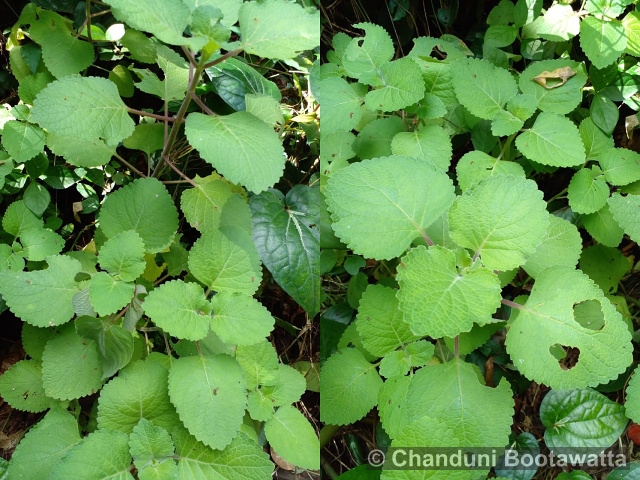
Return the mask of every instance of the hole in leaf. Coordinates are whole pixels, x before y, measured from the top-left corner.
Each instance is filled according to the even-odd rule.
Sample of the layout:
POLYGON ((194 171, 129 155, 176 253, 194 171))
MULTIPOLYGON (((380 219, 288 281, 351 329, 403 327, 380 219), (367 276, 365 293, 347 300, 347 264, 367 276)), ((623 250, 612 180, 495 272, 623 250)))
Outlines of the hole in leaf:
POLYGON ((583 327, 595 331, 600 330, 605 326, 604 314, 603 314, 600 302, 596 300, 589 300, 574 304, 573 311, 575 320, 583 327))
POLYGON ((568 370, 574 367, 577 363, 579 359, 580 352, 578 348, 574 347, 565 346, 560 344, 554 344, 549 347, 549 352, 557 359, 560 366, 563 370, 568 370))

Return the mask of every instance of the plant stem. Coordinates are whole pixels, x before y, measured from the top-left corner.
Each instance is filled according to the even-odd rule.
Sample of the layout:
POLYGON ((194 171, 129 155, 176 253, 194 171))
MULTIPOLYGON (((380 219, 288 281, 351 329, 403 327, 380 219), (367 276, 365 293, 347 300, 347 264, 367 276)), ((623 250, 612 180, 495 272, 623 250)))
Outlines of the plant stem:
POLYGON ((92 41, 91 26, 91 0, 87 0, 86 3, 86 20, 85 22, 87 26, 87 37, 90 44, 93 40, 92 41))
POLYGON ((242 52, 243 49, 239 48, 228 52, 223 55, 217 59, 204 65, 204 66, 203 70, 209 68, 218 64, 226 60, 227 59, 237 55, 242 52))
MULTIPOLYGON (((129 107, 127 107, 127 111, 130 113, 149 117, 154 118, 161 121, 178 122, 177 117, 172 117, 146 112, 129 107)), ((184 122, 184 120, 180 120, 180 122, 184 122)))
POLYGON ((505 305, 512 307, 510 308, 522 309, 523 307, 523 305, 522 305, 506 299, 501 299, 501 303, 505 305))
POLYGON ((496 159, 501 160, 505 153, 507 152, 509 147, 516 135, 517 134, 512 134, 514 135, 509 136, 505 142, 504 146, 502 147, 499 155, 496 159))
POLYGON ((328 477, 332 480, 337 478, 338 476, 337 472, 333 469, 327 460, 322 456, 321 457, 321 464, 322 468, 328 477))
POLYGON ((568 189, 569 188, 566 188, 564 189, 555 195, 547 201, 547 204, 549 204, 553 201, 559 198, 560 198, 567 193, 568 189))
POLYGON ((200 106, 202 110, 206 112, 208 115, 213 116, 219 116, 214 112, 194 93, 191 94, 192 100, 200 106))
POLYGON ((165 163, 187 182, 191 184, 193 187, 197 188, 197 185, 181 171, 167 158, 165 158, 165 163))
POLYGON ((119 161, 130 169, 141 177, 144 178, 147 176, 144 174, 119 155, 117 153, 113 155, 119 160, 119 161))

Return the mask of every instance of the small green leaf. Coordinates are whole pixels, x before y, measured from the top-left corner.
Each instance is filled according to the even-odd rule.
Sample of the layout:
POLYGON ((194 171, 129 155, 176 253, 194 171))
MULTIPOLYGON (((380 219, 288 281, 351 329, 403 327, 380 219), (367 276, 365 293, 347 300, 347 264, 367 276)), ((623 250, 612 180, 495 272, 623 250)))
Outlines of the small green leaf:
POLYGON ((590 169, 586 168, 581 169, 574 174, 569 184, 567 197, 572 210, 577 213, 586 214, 590 214, 596 212, 606 205, 609 194, 609 188, 599 169, 595 166, 590 169))
POLYGON ((622 20, 622 26, 624 29, 625 35, 627 39, 627 44, 625 48, 625 52, 631 55, 636 56, 640 55, 640 12, 636 11, 630 11, 622 20))
POLYGON ((377 403, 378 393, 383 383, 374 366, 365 360, 362 354, 357 349, 349 348, 344 348, 334 354, 326 361, 321 370, 321 401, 322 405, 321 416, 323 422, 336 425, 345 425, 356 421, 364 417, 377 403))
POLYGON ((549 220, 546 205, 542 198, 542 193, 534 182, 523 177, 502 175, 490 177, 475 184, 456 199, 449 213, 450 236, 460 246, 474 250, 476 256, 480 256, 483 264, 489 269, 506 271, 524 264, 528 256, 532 254, 544 237, 549 220))
POLYGON ((637 152, 622 148, 612 148, 603 151, 599 157, 599 162, 605 177, 606 181, 613 185, 622 186, 640 180, 640 156, 637 152))
POLYGON ((58 254, 63 249, 65 242, 61 236, 51 230, 42 228, 38 229, 33 228, 23 232, 20 236, 20 242, 23 247, 23 255, 30 261, 43 261, 49 256, 58 254))
POLYGON ((23 320, 35 326, 43 327, 59 325, 69 321, 75 314, 72 301, 73 296, 80 290, 75 280, 75 276, 80 270, 80 263, 76 260, 67 256, 51 256, 46 258, 48 265, 47 269, 28 272, 13 272, 9 270, 0 271, 0 293, 12 312, 23 320))
POLYGON ((51 397, 63 400, 71 400, 95 393, 102 385, 102 369, 96 341, 84 339, 77 334, 73 325, 69 324, 61 328, 58 334, 49 340, 43 352, 42 365, 42 371, 43 383, 46 394, 51 397))
POLYGON ((120 189, 108 195, 100 211, 99 219, 101 228, 105 235, 109 238, 126 231, 133 230, 143 239, 146 253, 155 253, 163 250, 171 244, 178 226, 178 216, 176 208, 172 199, 164 185, 155 178, 148 177, 137 179, 120 189))
POLYGON ((168 463, 174 465, 169 469, 177 471, 177 466, 175 462, 172 458, 175 452, 173 441, 166 429, 155 425, 146 418, 141 418, 139 422, 133 429, 129 438, 129 448, 135 464, 138 469, 150 469, 157 470, 161 469, 163 464, 168 463))
POLYGON ((114 313, 124 307, 132 300, 135 286, 133 283, 128 283, 121 280, 117 280, 106 272, 97 272, 91 279, 89 290, 91 304, 94 309, 99 315, 104 316, 114 313))
POLYGON ((146 264, 144 260, 144 244, 141 237, 134 230, 129 230, 117 234, 108 239, 99 252, 98 258, 101 268, 127 282, 133 281, 139 277, 144 271, 146 264))
POLYGON ((23 200, 25 204, 36 216, 41 217, 51 202, 51 197, 47 189, 39 183, 32 181, 24 191, 23 200))
POLYGON ((388 62, 381 65, 377 74, 381 77, 380 88, 372 90, 366 94, 364 98, 365 104, 371 110, 394 111, 416 103, 424 97, 424 85, 420 69, 416 63, 410 58, 402 58, 392 62, 388 62))
POLYGON ((474 115, 483 119, 492 120, 499 111, 503 110, 508 101, 515 97, 518 92, 518 88, 515 80, 507 70, 493 66, 489 61, 481 59, 461 59, 451 63, 451 73, 456 95, 462 105, 474 115))
POLYGON ((42 152, 45 144, 45 135, 42 129, 34 125, 27 123, 14 120, 10 120, 4 124, 2 132, 2 146, 16 162, 24 162, 29 160, 42 152))
POLYGON ((140 77, 141 81, 135 84, 138 89, 144 92, 160 97, 166 102, 173 100, 183 100, 189 81, 189 70, 188 63, 181 57, 177 55, 171 50, 163 46, 157 48, 157 60, 158 64, 164 73, 164 79, 160 80, 155 74, 147 69, 132 69, 140 77))
MULTIPOLYGON (((344 51, 342 58, 342 63, 348 76, 359 79, 364 75, 369 74, 374 71, 385 63, 391 60, 395 52, 391 38, 385 29, 381 26, 370 23, 358 23, 353 27, 365 30, 365 37, 356 37, 350 40, 344 51)), ((322 88, 323 94, 323 102, 326 94, 322 88)))
POLYGON ((361 160, 382 157, 391 155, 392 151, 392 139, 399 133, 405 130, 403 123, 400 117, 396 116, 391 116, 383 118, 377 118, 364 126, 353 143, 353 149, 356 154, 361 160))
POLYGON ((619 118, 619 113, 617 105, 609 98, 599 93, 597 93, 592 99, 590 107, 590 118, 606 135, 611 136, 619 118))
POLYGON ((76 332, 83 337, 96 342, 102 362, 102 379, 104 380, 112 376, 129 363, 134 352, 134 340, 132 334, 119 325, 115 325, 108 320, 96 318, 91 316, 82 316, 76 319, 75 324, 76 332))
POLYGON ((44 222, 33 213, 27 206, 23 200, 19 200, 10 204, 6 210, 2 222, 2 228, 8 233, 18 237, 23 233, 31 229, 42 229, 44 222))
POLYGON ((271 273, 276 282, 313 317, 320 309, 320 293, 319 248, 320 234, 318 226, 320 221, 318 205, 320 201, 319 188, 296 185, 285 196, 277 190, 270 190, 250 198, 250 206, 253 218, 253 240, 263 263, 271 273))
POLYGON ((624 197, 618 193, 614 193, 608 200, 609 208, 616 222, 622 227, 624 231, 632 240, 636 242, 640 241, 640 216, 638 216, 638 207, 640 204, 640 195, 635 195, 629 194, 624 197))
POLYGON ((538 246, 533 254, 529 256, 526 263, 522 267, 532 278, 537 278, 544 269, 554 266, 559 265, 575 266, 578 262, 582 248, 582 240, 577 228, 571 223, 561 218, 551 215, 546 234, 542 241, 538 246))
POLYGON ((259 287, 262 276, 260 260, 255 246, 249 234, 237 227, 225 227, 219 230, 210 230, 200 237, 194 244, 189 253, 189 270, 193 276, 208 287, 218 292, 228 290, 240 292, 250 295, 254 294, 259 287))
MULTIPOLYGON (((213 297, 211 303, 213 310, 213 317, 211 321, 211 328, 220 338, 225 343, 237 345, 250 345, 262 341, 272 331, 275 321, 267 309, 254 298, 238 292, 223 291, 213 297)), ((183 338, 189 337, 177 335, 183 338)))
POLYGON ((552 113, 542 112, 537 118, 533 126, 519 135, 516 139, 516 147, 530 160, 546 165, 564 167, 583 165, 585 161, 585 149, 577 128, 568 118, 552 113))
POLYGON ((81 77, 72 75, 51 83, 38 94, 31 112, 32 119, 49 132, 58 135, 76 137, 88 140, 99 138, 104 139, 108 145, 114 146, 131 135, 134 129, 134 121, 129 117, 127 108, 119 96, 116 85, 107 79, 96 77, 81 77))
POLYGON ((46 396, 43 385, 41 366, 36 360, 20 360, 0 376, 0 394, 4 400, 14 409, 36 413, 47 410, 52 402, 52 399, 46 396))
POLYGON ((432 338, 453 337, 462 332, 470 331, 474 322, 481 325, 491 321, 491 316, 500 305, 500 282, 495 273, 484 267, 472 268, 467 271, 460 266, 456 266, 456 253, 436 245, 427 249, 422 246, 418 246, 407 253, 401 260, 397 277, 400 287, 398 294, 399 308, 404 314, 404 319, 410 326, 413 333, 420 336, 431 336, 432 338), (426 271, 430 272, 429 276, 423 275, 426 271))
POLYGON ((196 438, 212 448, 224 449, 238 434, 246 406, 246 382, 238 362, 230 356, 222 354, 214 356, 192 356, 179 358, 173 362, 169 375, 169 394, 183 423, 196 438))
POLYGON ((98 401, 98 410, 97 419, 99 430, 115 430, 130 434, 142 418, 152 421, 157 426, 170 430, 180 424, 175 408, 170 402, 168 392, 168 370, 160 364, 155 362, 150 357, 144 361, 137 361, 129 365, 104 386, 98 401))
POLYGON ((429 164, 439 171, 446 172, 449 168, 452 156, 452 148, 451 141, 449 137, 442 127, 433 124, 429 124, 418 130, 411 132, 403 132, 396 134, 393 138, 391 145, 393 155, 412 157, 422 160, 429 164))
POLYGON ((627 38, 625 34, 625 29, 619 21, 612 21, 599 19, 593 16, 586 16, 580 23, 580 46, 589 59, 595 67, 601 69, 611 64, 624 52, 627 45, 627 38))
POLYGON ((588 233, 597 241, 606 246, 614 248, 618 246, 622 240, 624 232, 613 216, 607 203, 601 209, 594 213, 583 217, 582 222, 588 233))
POLYGON ((338 171, 330 178, 326 189, 327 203, 332 213, 334 222, 332 226, 336 233, 354 252, 367 258, 388 259, 401 255, 418 236, 425 236, 424 230, 449 208, 454 199, 453 186, 450 179, 443 172, 437 172, 425 162, 411 158, 390 156, 359 162, 338 171))
POLYGON ((41 421, 27 431, 23 439, 17 446, 14 452, 7 472, 10 478, 49 478, 56 465, 60 463, 68 454, 71 449, 82 440, 76 418, 70 413, 61 408, 52 408, 41 421))
POLYGON ((284 150, 277 135, 269 125, 247 112, 238 112, 225 116, 212 117, 195 112, 187 117, 185 132, 192 146, 198 150, 204 159, 212 165, 231 182, 242 184, 254 193, 258 193, 274 185, 281 175, 285 164, 284 150))
POLYGON ((286 405, 279 408, 273 417, 264 424, 265 434, 271 446, 283 459, 298 467, 317 471, 320 467, 320 446, 317 435, 307 419, 293 406, 286 405))
POLYGON ((263 57, 284 60, 290 59, 295 57, 305 50, 310 50, 319 45, 320 31, 320 12, 315 9, 305 9, 300 5, 282 0, 268 0, 264 2, 245 2, 241 6, 238 14, 242 48, 248 53, 263 57))
POLYGON ((580 123, 579 130, 580 134, 586 149, 586 159, 598 159, 600 154, 607 149, 614 147, 614 141, 612 137, 607 135, 599 128, 598 128, 590 118, 586 118, 580 123))
POLYGON ((567 448, 599 448, 603 450, 613 444, 623 432, 628 422, 625 412, 625 407, 609 399, 602 394, 590 389, 561 391, 551 390, 545 397, 540 406, 540 419, 546 428, 544 436, 545 444, 552 450, 558 448, 565 453, 567 448))
POLYGON ((254 389, 260 385, 272 386, 277 385, 279 378, 278 358, 275 350, 270 342, 265 340, 250 346, 238 346, 236 352, 236 359, 242 368, 247 384, 247 389, 254 389))
POLYGON ((486 178, 493 176, 502 175, 525 176, 525 172, 521 165, 515 162, 506 161, 497 159, 479 150, 474 150, 467 153, 460 158, 456 166, 457 179, 461 190, 465 191, 475 183, 486 178))
POLYGON ((149 155, 154 152, 163 148, 164 144, 164 125, 161 123, 142 123, 135 126, 133 133, 128 138, 124 139, 123 144, 126 148, 141 150, 149 155))

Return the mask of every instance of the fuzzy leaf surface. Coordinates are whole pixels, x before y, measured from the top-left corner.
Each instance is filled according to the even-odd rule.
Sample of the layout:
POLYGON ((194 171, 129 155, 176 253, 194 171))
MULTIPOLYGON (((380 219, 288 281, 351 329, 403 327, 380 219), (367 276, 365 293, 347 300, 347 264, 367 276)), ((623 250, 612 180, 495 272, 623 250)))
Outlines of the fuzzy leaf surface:
POLYGON ((394 111, 416 103, 423 98, 425 91, 424 82, 422 79, 421 71, 417 64, 410 58, 402 58, 394 61, 385 63, 379 67, 379 73, 382 85, 378 88, 370 91, 364 97, 365 105, 371 110, 394 111))
POLYGON ((624 51, 627 45, 627 40, 624 27, 620 22, 600 19, 590 16, 586 16, 580 23, 580 46, 589 59, 596 68, 602 69, 613 63, 624 51))
POLYGON ((624 231, 632 240, 636 242, 640 241, 640 215, 638 215, 638 208, 640 205, 640 195, 629 194, 624 197, 616 192, 608 199, 608 205, 612 215, 616 222, 622 227, 624 231))
POLYGON ((68 136, 60 135, 49 132, 46 138, 46 145, 55 154, 63 157, 70 164, 81 167, 96 167, 105 165, 109 162, 116 152, 115 146, 108 145, 102 140, 98 138, 89 139, 72 136, 68 136))
POLYGON ((264 424, 265 434, 271 446, 279 455, 287 461, 301 468, 317 471, 320 467, 320 446, 317 435, 309 422, 300 411, 290 405, 286 405, 279 408, 273 417, 264 424))
POLYGON ((229 291, 223 291, 214 296, 211 301, 213 309, 213 317, 211 321, 211 328, 220 338, 225 343, 237 345, 250 345, 262 341, 272 331, 275 321, 267 309, 254 298, 242 293, 229 291))
POLYGON ((41 366, 36 360, 20 360, 0 376, 0 394, 4 400, 14 409, 36 413, 44 411, 50 407, 51 399, 46 396, 43 385, 41 366))
POLYGON ((527 257, 533 253, 545 234, 549 219, 542 193, 534 182, 518 176, 503 176, 490 177, 477 183, 456 199, 449 213, 450 236, 460 246, 474 250, 479 255, 484 265, 489 269, 506 271, 524 264, 527 257))
POLYGON ((342 77, 331 77, 320 80, 320 88, 323 93, 323 104, 322 108, 323 122, 323 136, 332 133, 342 131, 349 131, 356 127, 362 118, 362 109, 361 107, 363 100, 342 77))
POLYGON ((128 304, 133 299, 135 284, 118 280, 105 272, 97 272, 91 279, 89 290, 89 294, 92 306, 99 315, 104 316, 114 313, 128 304))
POLYGON ((475 183, 483 179, 496 175, 502 175, 525 176, 525 172, 521 165, 515 162, 500 160, 478 150, 474 150, 467 153, 460 158, 456 166, 456 171, 458 183, 462 191, 466 190, 475 183))
POLYGON ((585 168, 579 170, 573 175, 568 187, 567 197, 572 210, 577 213, 586 214, 591 214, 596 212, 606 205, 609 194, 609 188, 605 179, 598 168, 594 166, 591 169, 585 168))
POLYGON ((142 239, 134 230, 128 230, 117 234, 110 238, 102 247, 99 252, 98 258, 101 268, 118 277, 125 282, 135 281, 144 271, 146 264, 144 260, 144 244, 142 239))
POLYGON ((599 162, 607 182, 613 185, 622 186, 640 180, 640 154, 634 151, 623 148, 612 148, 602 152, 599 158, 599 162))
MULTIPOLYGON (((394 47, 391 38, 385 29, 381 26, 370 23, 359 23, 354 25, 355 28, 359 28, 365 31, 365 37, 356 37, 350 40, 344 51, 342 58, 342 62, 347 75, 354 78, 359 79, 362 75, 371 73, 384 64, 392 59, 394 52, 394 47)), ((325 94, 323 90, 323 101, 325 94)))
POLYGON ((41 152, 42 152, 45 144, 45 135, 43 130, 35 125, 14 120, 10 120, 4 124, 2 132, 2 145, 15 161, 24 162, 29 160, 41 152))
POLYGON ((509 354, 518 368, 526 377, 556 389, 582 388, 599 385, 615 378, 630 364, 632 350, 628 328, 614 307, 595 284, 586 275, 572 267, 553 267, 545 270, 539 275, 528 299, 523 308, 518 311, 512 323, 505 343, 509 354), (582 325, 574 313, 574 305, 591 300, 597 312, 604 320, 604 326, 597 331, 582 325), (549 350, 556 344, 566 347, 578 348, 579 352, 577 364, 565 370, 549 350), (530 342, 535 337, 536 343, 530 342))
POLYGON ((415 238, 426 235, 424 230, 435 221, 450 207, 454 199, 453 185, 446 174, 436 171, 424 162, 412 158, 390 156, 355 163, 337 172, 329 179, 326 190, 327 202, 334 221, 332 226, 338 237, 357 253, 368 258, 388 259, 401 255, 415 238))
POLYGON ((162 478, 161 473, 165 473, 165 478, 177 478, 177 465, 172 458, 174 454, 175 448, 172 440, 166 429, 155 425, 150 421, 142 417, 138 424, 134 427, 129 439, 129 449, 137 468, 140 472, 140 477, 143 477, 142 471, 146 471, 143 478, 162 478))
POLYGON ((451 162, 452 154, 452 148, 451 141, 449 137, 442 127, 431 124, 412 132, 402 132, 395 135, 391 144, 391 150, 394 155, 412 157, 423 160, 427 163, 431 165, 437 170, 445 172, 447 171, 451 162))

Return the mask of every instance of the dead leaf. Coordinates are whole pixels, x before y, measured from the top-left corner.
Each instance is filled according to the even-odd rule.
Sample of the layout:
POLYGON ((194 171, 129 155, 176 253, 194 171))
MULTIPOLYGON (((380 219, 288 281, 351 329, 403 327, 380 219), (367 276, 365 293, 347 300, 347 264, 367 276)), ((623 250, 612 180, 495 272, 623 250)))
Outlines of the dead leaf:
POLYGON ((532 79, 543 87, 548 90, 560 87, 566 83, 568 79, 575 75, 578 73, 568 66, 558 68, 550 72, 548 71, 544 71, 532 79))

